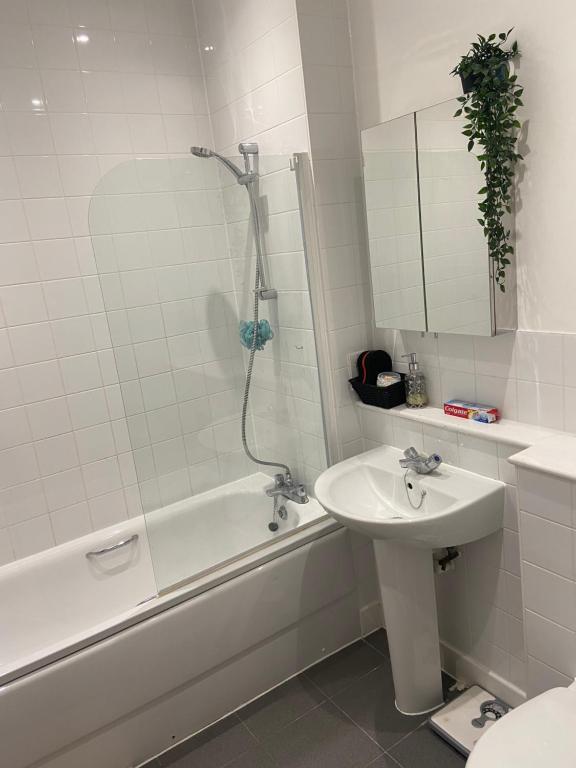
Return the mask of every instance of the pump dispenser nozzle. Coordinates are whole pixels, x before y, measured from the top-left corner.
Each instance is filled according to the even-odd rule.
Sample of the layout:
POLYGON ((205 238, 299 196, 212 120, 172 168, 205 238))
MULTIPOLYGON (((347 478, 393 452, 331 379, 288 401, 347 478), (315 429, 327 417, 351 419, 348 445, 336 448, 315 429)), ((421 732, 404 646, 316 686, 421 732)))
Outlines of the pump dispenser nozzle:
POLYGON ((406 403, 409 408, 420 408, 428 405, 428 399, 426 389, 426 381, 424 375, 419 368, 419 364, 416 358, 416 353, 409 353, 402 356, 404 358, 409 358, 409 372, 405 378, 406 394, 406 403))
POLYGON ((410 353, 402 355, 402 358, 410 358, 409 367, 409 371, 411 372, 419 370, 419 364, 416 358, 416 353, 410 353))

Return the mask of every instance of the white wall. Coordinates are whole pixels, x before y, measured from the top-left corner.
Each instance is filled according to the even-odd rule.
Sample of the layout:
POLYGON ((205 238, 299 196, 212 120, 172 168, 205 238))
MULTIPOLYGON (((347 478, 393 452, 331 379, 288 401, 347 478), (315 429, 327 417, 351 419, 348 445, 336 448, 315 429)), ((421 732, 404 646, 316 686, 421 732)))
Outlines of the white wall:
POLYGON ((227 2, 223 0, 195 0, 201 53, 206 80, 208 100, 216 150, 235 156, 239 141, 258 140, 262 154, 287 154, 308 149, 308 135, 304 99, 301 61, 295 0, 272 0, 268 2, 227 2))
MULTIPOLYGON (((513 27, 523 55, 518 68, 519 80, 526 88, 520 148, 526 159, 520 170, 516 214, 518 279, 519 332, 492 339, 445 335, 421 337, 415 333, 377 331, 376 343, 390 349, 397 368, 402 364, 402 353, 416 350, 426 372, 432 403, 438 405, 453 396, 497 404, 505 417, 575 433, 576 378, 574 364, 576 317, 572 309, 576 269, 571 258, 572 226, 571 186, 576 171, 571 132, 576 115, 572 102, 563 98, 563 90, 576 68, 569 51, 572 8, 566 1, 554 5, 554 24, 550 20, 550 9, 536 4, 487 1, 463 7, 454 0, 434 4, 349 0, 359 122, 361 129, 459 95, 460 85, 448 74, 477 33, 498 32, 513 27)), ((567 685, 576 672, 574 635, 573 506, 570 483, 522 471, 519 478, 520 518, 516 518, 514 476, 502 455, 495 466, 510 486, 504 533, 467 547, 455 573, 439 579, 439 612, 443 639, 476 662, 532 695, 553 685, 567 685), (522 617, 525 625, 526 651, 522 635, 522 617), (482 585, 477 574, 487 575, 482 585)), ((369 441, 419 444, 428 450, 436 447, 454 464, 471 453, 459 441, 454 445, 425 426, 422 437, 397 429, 386 432, 381 422, 366 416, 362 432, 369 441)), ((482 440, 482 454, 490 455, 494 445, 482 440)))
MULTIPOLYGON (((104 176, 113 193, 129 191, 132 180, 113 170, 131 158, 187 155, 190 144, 209 145, 235 155, 238 140, 257 139, 264 155, 307 151, 309 143, 296 8, 293 0, 238 5, 188 0, 107 1, 53 0, 42 2, 2 2, 0 74, 0 409, 0 564, 29 554, 141 512, 137 480, 145 481, 147 507, 179 498, 196 483, 197 490, 253 470, 239 450, 238 402, 233 404, 235 351, 225 338, 218 351, 208 343, 198 359, 177 354, 163 317, 155 328, 142 317, 158 311, 160 305, 118 300, 113 286, 102 300, 88 223, 89 198, 104 176), (166 367, 194 378, 203 425, 211 408, 217 416, 219 439, 212 428, 195 433, 191 449, 199 463, 189 467, 178 410, 186 407, 166 367), (153 367, 167 382, 162 399, 143 407, 133 342, 136 337, 147 360, 155 347, 153 367), (136 336, 124 310, 140 313, 136 336), (227 455, 216 465, 217 440, 227 455), (111 329, 104 309, 114 311, 111 329), (205 398, 217 378, 218 391, 205 398), (142 461, 135 468, 131 447, 142 461), (199 21, 200 41, 196 37, 195 10, 199 21), (114 356, 111 343, 124 349, 114 356)), ((314 343, 301 243, 287 253, 285 233, 299 223, 295 203, 295 176, 288 171, 266 182, 273 224, 267 233, 272 274, 287 301, 276 323, 284 331, 262 357, 253 404, 259 404, 257 443, 279 455, 290 444, 288 457, 310 481, 325 464, 314 343)), ((162 263, 172 298, 198 295, 199 284, 182 293, 185 265, 180 259, 162 263)), ((125 248, 104 267, 108 284, 122 273, 122 281, 138 279, 125 248)), ((234 225, 236 199, 224 194, 231 251, 250 235, 234 225)), ((234 267, 235 289, 243 290, 242 269, 234 267)), ((122 206, 122 218, 139 213, 122 206)), ((142 207, 144 197, 126 200, 142 207)))
POLYGON ((211 141, 192 5, 188 0, 149 0, 142 2, 95 0, 3 0, 0 9, 0 373, 0 563, 31 554, 140 512, 139 498, 109 334, 88 229, 88 205, 93 188, 108 170, 135 156, 186 153, 191 142, 203 144, 211 141))
POLYGON ((551 687, 571 685, 576 675, 576 572, 573 554, 576 550, 575 514, 576 504, 576 486, 568 480, 521 468, 518 473, 518 489, 522 546, 522 571, 527 659, 527 692, 531 697, 551 687))
POLYGON ((525 87, 525 106, 520 116, 525 123, 521 136, 521 152, 526 155, 525 169, 521 171, 516 223, 518 232, 517 255, 519 270, 519 327, 523 329, 576 332, 576 315, 572 310, 576 266, 571 258, 573 219, 571 190, 576 172, 572 130, 576 116, 574 103, 565 97, 566 84, 576 75, 576 63, 571 55, 573 7, 567 0, 560 0, 552 7, 515 0, 486 0, 464 6, 456 0, 447 0, 442 3, 422 3, 417 0, 382 2, 378 0, 349 0, 360 127, 364 128, 406 113, 459 95, 459 82, 448 74, 477 33, 499 32, 514 26, 514 34, 523 53, 518 69, 519 80, 525 87))
MULTIPOLYGON (((524 121, 520 144, 526 163, 520 168, 516 219, 517 241, 519 327, 528 332, 495 339, 448 336, 421 338, 415 334, 377 332, 377 344, 395 349, 394 359, 399 362, 403 351, 419 351, 430 388, 431 401, 438 406, 448 398, 463 397, 499 406, 504 417, 562 430, 575 431, 576 422, 572 416, 576 397, 571 363, 576 317, 571 309, 576 270, 570 257, 572 212, 569 193, 576 166, 570 147, 570 129, 576 115, 569 100, 559 98, 560 88, 574 66, 561 39, 567 28, 551 29, 545 10, 535 4, 528 7, 513 0, 504 3, 486 2, 465 9, 452 0, 439 7, 414 2, 381 4, 372 0, 350 0, 349 6, 360 129, 459 95, 460 83, 448 73, 477 34, 515 27, 514 33, 523 52, 518 68, 519 81, 525 86, 525 105, 519 117, 524 121)), ((557 18, 569 12, 567 3, 556 8, 557 18)))
MULTIPOLYGON (((269 319, 276 337, 257 353, 250 397, 250 413, 254 426, 253 452, 262 459, 287 463, 298 478, 311 485, 326 463, 315 342, 302 236, 295 174, 289 170, 289 161, 294 152, 309 151, 309 137, 295 0, 278 0, 272 3, 231 3, 196 0, 201 50, 206 80, 209 108, 217 150, 238 159, 238 142, 257 141, 260 149, 260 192, 265 250, 265 263, 270 285, 278 291, 278 300, 260 303, 260 317, 269 319)), ((232 259, 236 297, 241 319, 251 319, 255 257, 246 189, 225 178, 224 204, 232 259)))
POLYGON ((298 0, 297 5, 307 110, 310 133, 310 148, 316 200, 316 211, 319 234, 319 256, 327 318, 330 364, 336 404, 337 457, 343 458, 361 450, 361 432, 353 395, 348 384, 348 357, 351 352, 367 348, 371 332, 368 310, 368 264, 366 256, 359 138, 355 110, 352 61, 345 0, 332 0, 328 3, 298 0))

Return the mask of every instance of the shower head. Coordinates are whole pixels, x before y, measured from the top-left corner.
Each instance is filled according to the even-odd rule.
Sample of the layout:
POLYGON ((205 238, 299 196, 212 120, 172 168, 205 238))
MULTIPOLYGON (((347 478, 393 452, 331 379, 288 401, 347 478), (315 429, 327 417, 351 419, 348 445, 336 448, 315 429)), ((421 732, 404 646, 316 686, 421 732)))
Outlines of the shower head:
POLYGON ((192 146, 190 150, 193 155, 197 157, 207 158, 212 156, 212 151, 205 147, 196 146, 192 146))
POLYGON ((258 147, 257 144, 241 144, 239 148, 244 156, 246 168, 244 172, 231 161, 213 150, 205 147, 193 146, 190 149, 191 154, 200 158, 215 158, 223 164, 236 178, 239 184, 246 186, 258 178, 258 174, 251 169, 251 164, 248 160, 248 155, 256 155, 258 147))

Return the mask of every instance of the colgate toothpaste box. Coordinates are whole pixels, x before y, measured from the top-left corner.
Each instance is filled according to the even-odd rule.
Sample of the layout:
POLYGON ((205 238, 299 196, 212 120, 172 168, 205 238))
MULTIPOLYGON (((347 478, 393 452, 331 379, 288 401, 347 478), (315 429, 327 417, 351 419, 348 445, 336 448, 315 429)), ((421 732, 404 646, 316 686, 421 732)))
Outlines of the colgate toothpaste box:
POLYGON ((496 422, 499 418, 499 412, 497 408, 487 405, 478 404, 465 401, 455 400, 451 400, 444 403, 444 413, 450 415, 485 423, 491 423, 496 422))

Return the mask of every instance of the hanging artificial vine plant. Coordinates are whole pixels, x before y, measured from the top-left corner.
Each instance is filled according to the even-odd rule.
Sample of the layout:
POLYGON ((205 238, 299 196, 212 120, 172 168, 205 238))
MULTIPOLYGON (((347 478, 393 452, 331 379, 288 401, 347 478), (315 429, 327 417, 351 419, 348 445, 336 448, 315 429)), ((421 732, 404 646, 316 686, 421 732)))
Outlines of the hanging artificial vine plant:
POLYGON ((518 85, 516 75, 511 74, 508 62, 519 54, 517 42, 513 42, 509 49, 503 49, 512 30, 506 33, 492 34, 486 38, 480 35, 469 51, 450 74, 461 76, 464 95, 458 99, 461 104, 454 117, 464 116, 467 121, 462 132, 468 139, 468 151, 479 145, 482 152, 477 156, 485 175, 485 185, 478 191, 482 198, 478 206, 482 216, 478 220, 487 239, 489 254, 494 260, 494 274, 501 291, 505 291, 505 273, 514 249, 510 242, 511 234, 504 224, 505 213, 511 214, 511 202, 516 162, 523 158, 516 150, 517 130, 521 127, 515 113, 523 103, 521 99, 523 88, 518 85))

